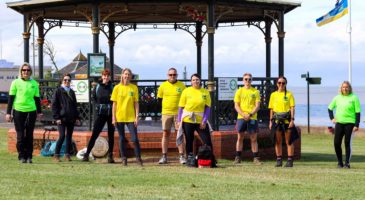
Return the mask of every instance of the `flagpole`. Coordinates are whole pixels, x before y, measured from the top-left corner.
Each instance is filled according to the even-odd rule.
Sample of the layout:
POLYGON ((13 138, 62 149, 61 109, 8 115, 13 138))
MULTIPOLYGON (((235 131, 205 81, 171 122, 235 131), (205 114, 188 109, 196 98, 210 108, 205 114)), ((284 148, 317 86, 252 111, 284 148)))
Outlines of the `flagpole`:
POLYGON ((352 32, 351 15, 351 0, 348 0, 349 14, 349 26, 348 30, 349 36, 349 64, 348 68, 349 72, 349 81, 351 84, 352 80, 352 32))

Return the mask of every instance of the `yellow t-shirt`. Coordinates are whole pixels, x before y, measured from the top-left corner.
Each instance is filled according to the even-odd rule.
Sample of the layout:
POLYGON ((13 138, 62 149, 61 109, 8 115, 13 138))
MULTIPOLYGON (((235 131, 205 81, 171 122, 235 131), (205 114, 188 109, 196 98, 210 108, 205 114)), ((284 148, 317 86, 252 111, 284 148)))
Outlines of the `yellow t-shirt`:
MULTIPOLYGON (((239 103, 240 107, 240 108, 245 114, 249 114, 255 109, 257 101, 258 102, 260 102, 260 95, 258 90, 252 87, 251 87, 248 89, 244 87, 240 87, 236 92, 234 97, 234 101, 235 103, 239 103)), ((257 120, 257 113, 255 113, 250 119, 257 120)), ((239 114, 238 115, 237 119, 241 119, 244 117, 239 114)))
MULTIPOLYGON (((192 87, 188 87, 188 88, 184 90, 181 96, 179 103, 179 107, 184 107, 184 111, 185 110, 189 112, 204 112, 205 108, 205 106, 211 106, 211 102, 210 93, 205 89, 204 88, 196 89, 192 87)), ((182 122, 195 123, 194 121, 189 119, 189 117, 185 117, 182 122)), ((196 118, 196 123, 201 123, 202 119, 202 117, 197 115, 196 118)))
POLYGON ((181 94, 186 87, 185 86, 183 82, 178 81, 173 84, 168 81, 166 81, 160 85, 157 96, 158 98, 162 98, 162 114, 171 115, 177 115, 178 113, 178 106, 181 94))
POLYGON ((112 101, 117 103, 116 112, 116 121, 119 122, 134 122, 136 114, 135 112, 134 103, 138 101, 139 97, 138 90, 137 86, 133 84, 124 85, 122 84, 118 84, 118 85, 114 87, 111 98, 111 102, 112 101))
POLYGON ((289 91, 286 92, 286 97, 284 92, 285 91, 281 92, 276 91, 271 94, 268 108, 273 110, 273 112, 289 112, 291 107, 294 107, 295 105, 295 101, 293 96, 291 92, 289 91))

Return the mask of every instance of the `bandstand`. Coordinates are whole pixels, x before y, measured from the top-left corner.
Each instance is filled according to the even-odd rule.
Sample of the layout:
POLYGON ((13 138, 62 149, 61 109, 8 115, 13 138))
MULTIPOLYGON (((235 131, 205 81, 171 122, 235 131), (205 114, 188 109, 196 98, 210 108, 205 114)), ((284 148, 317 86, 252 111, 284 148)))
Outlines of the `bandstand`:
MULTIPOLYGON (((23 15, 24 62, 29 62, 29 42, 31 28, 36 25, 38 32, 37 41, 39 46, 38 51, 39 78, 43 81, 43 44, 48 32, 57 27, 67 26, 82 27, 89 27, 92 35, 93 53, 99 53, 99 37, 104 36, 108 39, 110 66, 114 67, 114 47, 117 43, 117 38, 123 36, 124 31, 143 29, 163 29, 182 30, 189 34, 196 40, 196 70, 199 75, 202 71, 202 63, 201 59, 203 38, 207 36, 208 56, 208 66, 203 66, 208 69, 208 79, 203 82, 211 93, 213 109, 211 120, 217 130, 221 124, 232 124, 234 116, 233 102, 218 102, 216 95, 216 89, 217 83, 214 72, 214 34, 223 26, 251 26, 259 29, 263 35, 266 46, 266 56, 265 77, 253 79, 258 83, 254 86, 259 89, 262 96, 262 104, 259 116, 263 124, 268 122, 267 106, 270 94, 273 90, 276 79, 271 77, 272 68, 271 61, 272 26, 276 27, 278 42, 278 64, 277 68, 279 77, 284 75, 284 40, 285 36, 284 21, 285 14, 300 6, 300 2, 287 0, 193 0, 187 1, 169 0, 69 0, 31 0, 27 1, 16 1, 7 3, 7 6, 23 15), (228 116, 218 109, 228 110, 228 116)), ((141 114, 146 116, 159 111, 150 111, 146 114, 141 107, 141 114)), ((84 114, 85 119, 91 122, 90 113, 84 114)), ((151 88, 156 95, 156 80, 151 88)), ((147 91, 143 87, 140 91, 147 91)), ((145 105, 150 108, 155 106, 145 105)), ((85 106, 86 110, 91 107, 85 106)))

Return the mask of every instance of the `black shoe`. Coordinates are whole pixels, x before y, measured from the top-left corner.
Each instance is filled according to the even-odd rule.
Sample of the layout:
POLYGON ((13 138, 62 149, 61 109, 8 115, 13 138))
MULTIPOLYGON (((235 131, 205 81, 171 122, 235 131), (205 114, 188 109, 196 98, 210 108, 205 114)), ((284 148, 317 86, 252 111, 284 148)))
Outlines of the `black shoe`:
POLYGON ((275 167, 282 167, 283 163, 282 164, 282 159, 277 159, 275 167))
POLYGON ((83 162, 89 162, 89 155, 87 155, 85 154, 82 159, 83 162))
POLYGON ((114 159, 112 158, 114 157, 108 157, 107 162, 110 163, 115 163, 114 159))
POLYGON ((293 167, 293 160, 288 160, 284 167, 293 167))
POLYGON ((18 160, 20 161, 18 162, 23 163, 27 163, 27 160, 23 158, 22 158, 18 160))
POLYGON ((350 169, 351 168, 349 163, 345 163, 345 166, 344 164, 343 168, 350 169))
POLYGON ((30 165, 31 164, 33 163, 31 158, 28 158, 27 161, 30 165))
POLYGON ((340 163, 338 163, 337 168, 343 168, 344 166, 342 162, 340 163))

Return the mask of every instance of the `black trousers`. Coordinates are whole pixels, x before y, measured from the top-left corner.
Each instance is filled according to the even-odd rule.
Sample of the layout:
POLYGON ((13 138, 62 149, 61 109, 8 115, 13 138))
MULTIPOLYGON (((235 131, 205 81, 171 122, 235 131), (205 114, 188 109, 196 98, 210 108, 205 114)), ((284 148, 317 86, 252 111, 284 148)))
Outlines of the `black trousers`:
POLYGON ((102 130, 105 125, 105 123, 107 123, 108 131, 108 146, 109 144, 108 155, 109 157, 113 157, 114 138, 114 134, 115 128, 113 124, 112 123, 112 117, 110 116, 97 116, 94 122, 93 128, 92 135, 88 144, 86 154, 89 155, 91 151, 95 144, 96 139, 98 138, 102 130))
POLYGON ((189 123, 183 122, 183 124, 182 124, 185 137, 186 141, 186 151, 187 155, 192 154, 193 152, 194 133, 196 130, 203 142, 205 144, 211 147, 211 148, 213 152, 213 149, 210 132, 209 131, 208 125, 206 125, 205 129, 200 129, 200 124, 193 123, 189 123))
POLYGON ((74 128, 75 122, 66 122, 62 121, 62 122, 58 127, 59 134, 59 138, 57 142, 55 152, 55 156, 59 156, 60 154, 61 148, 63 143, 66 137, 65 155, 68 156, 70 156, 70 152, 72 147, 72 136, 74 128))
POLYGON ((18 153, 18 159, 32 159, 33 147, 33 133, 37 116, 36 111, 28 112, 22 112, 14 110, 13 113, 14 122, 15 128, 17 135, 17 141, 16 145, 18 153))
POLYGON ((346 159, 346 163, 348 163, 350 162, 351 152, 351 141, 352 133, 354 126, 354 124, 350 123, 346 124, 336 123, 335 127, 334 146, 337 158, 339 163, 341 163, 343 162, 342 157, 342 150, 341 146, 343 137, 345 137, 345 141, 346 159))

